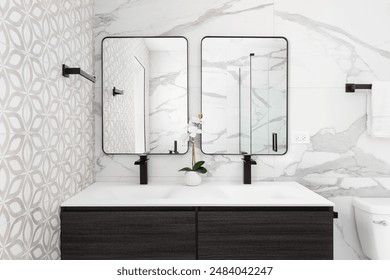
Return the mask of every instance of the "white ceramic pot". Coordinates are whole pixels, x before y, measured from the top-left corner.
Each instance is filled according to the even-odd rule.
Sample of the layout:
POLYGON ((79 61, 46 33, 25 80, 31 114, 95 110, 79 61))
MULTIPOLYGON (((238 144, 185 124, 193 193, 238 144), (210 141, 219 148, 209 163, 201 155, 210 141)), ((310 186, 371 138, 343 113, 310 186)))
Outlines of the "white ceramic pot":
POLYGON ((185 174, 185 184, 189 186, 197 186, 201 183, 202 179, 199 173, 194 171, 187 171, 185 174))

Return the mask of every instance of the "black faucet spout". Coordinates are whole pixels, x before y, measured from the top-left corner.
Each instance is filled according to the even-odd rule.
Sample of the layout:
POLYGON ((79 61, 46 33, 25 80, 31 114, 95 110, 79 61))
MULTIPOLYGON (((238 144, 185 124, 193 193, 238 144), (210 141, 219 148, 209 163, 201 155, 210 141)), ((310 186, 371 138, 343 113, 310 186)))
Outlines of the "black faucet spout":
POLYGON ((140 155, 140 159, 134 162, 134 165, 139 165, 140 167, 140 184, 143 185, 148 184, 148 176, 147 161, 149 160, 147 157, 147 155, 140 155))
POLYGON ((245 154, 243 159, 244 163, 243 168, 243 183, 246 184, 251 184, 251 166, 253 165, 257 165, 257 162, 251 158, 251 155, 245 154))
POLYGON ((177 146, 177 142, 175 139, 174 144, 174 150, 169 150, 169 154, 178 154, 177 146))

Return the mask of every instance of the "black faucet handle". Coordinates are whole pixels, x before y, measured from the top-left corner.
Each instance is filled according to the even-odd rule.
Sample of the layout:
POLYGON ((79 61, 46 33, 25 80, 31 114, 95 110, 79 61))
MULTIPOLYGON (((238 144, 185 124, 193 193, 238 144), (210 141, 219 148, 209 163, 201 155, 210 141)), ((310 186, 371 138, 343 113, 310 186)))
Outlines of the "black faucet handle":
POLYGON ((242 158, 244 162, 248 162, 252 165, 257 165, 257 162, 253 159, 252 159, 250 154, 244 154, 244 158, 242 158))
POLYGON ((133 165, 142 165, 146 164, 146 163, 149 159, 148 160, 147 155, 140 155, 140 159, 139 159, 133 163, 135 164, 133 165))
POLYGON ((246 162, 251 160, 251 155, 247 154, 244 154, 244 157, 241 159, 246 162))

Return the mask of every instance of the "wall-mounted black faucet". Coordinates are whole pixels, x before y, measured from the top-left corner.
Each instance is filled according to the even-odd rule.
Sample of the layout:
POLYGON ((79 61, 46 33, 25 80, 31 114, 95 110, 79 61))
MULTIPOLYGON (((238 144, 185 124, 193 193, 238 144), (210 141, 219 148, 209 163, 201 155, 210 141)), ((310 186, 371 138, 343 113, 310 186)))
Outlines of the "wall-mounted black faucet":
POLYGON ((250 157, 252 156, 248 154, 244 154, 244 158, 242 158, 244 162, 243 169, 243 183, 246 184, 251 184, 251 166, 253 165, 257 165, 257 162, 250 157))
POLYGON ((62 75, 67 78, 69 78, 69 75, 80 75, 85 78, 94 83, 96 82, 96 77, 88 74, 80 68, 73 68, 66 66, 68 65, 63 64, 62 67, 62 75))
POLYGON ((148 184, 148 177, 147 166, 147 162, 149 159, 148 160, 147 155, 140 155, 140 159, 136 161, 135 161, 134 165, 139 165, 140 167, 140 184, 143 185, 148 184))

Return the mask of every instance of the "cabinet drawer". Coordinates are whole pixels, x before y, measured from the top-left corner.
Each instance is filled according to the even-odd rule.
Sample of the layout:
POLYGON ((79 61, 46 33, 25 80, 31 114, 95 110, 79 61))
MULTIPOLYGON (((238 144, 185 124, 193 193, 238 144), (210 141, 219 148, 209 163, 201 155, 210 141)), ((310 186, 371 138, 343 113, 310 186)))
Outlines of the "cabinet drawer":
POLYGON ((105 211, 62 211, 61 216, 61 247, 62 259, 196 259, 196 223, 194 211, 116 211, 103 210, 105 211))
POLYGON ((199 259, 333 259, 333 212, 329 211, 247 211, 199 211, 198 216, 198 253, 199 259))

